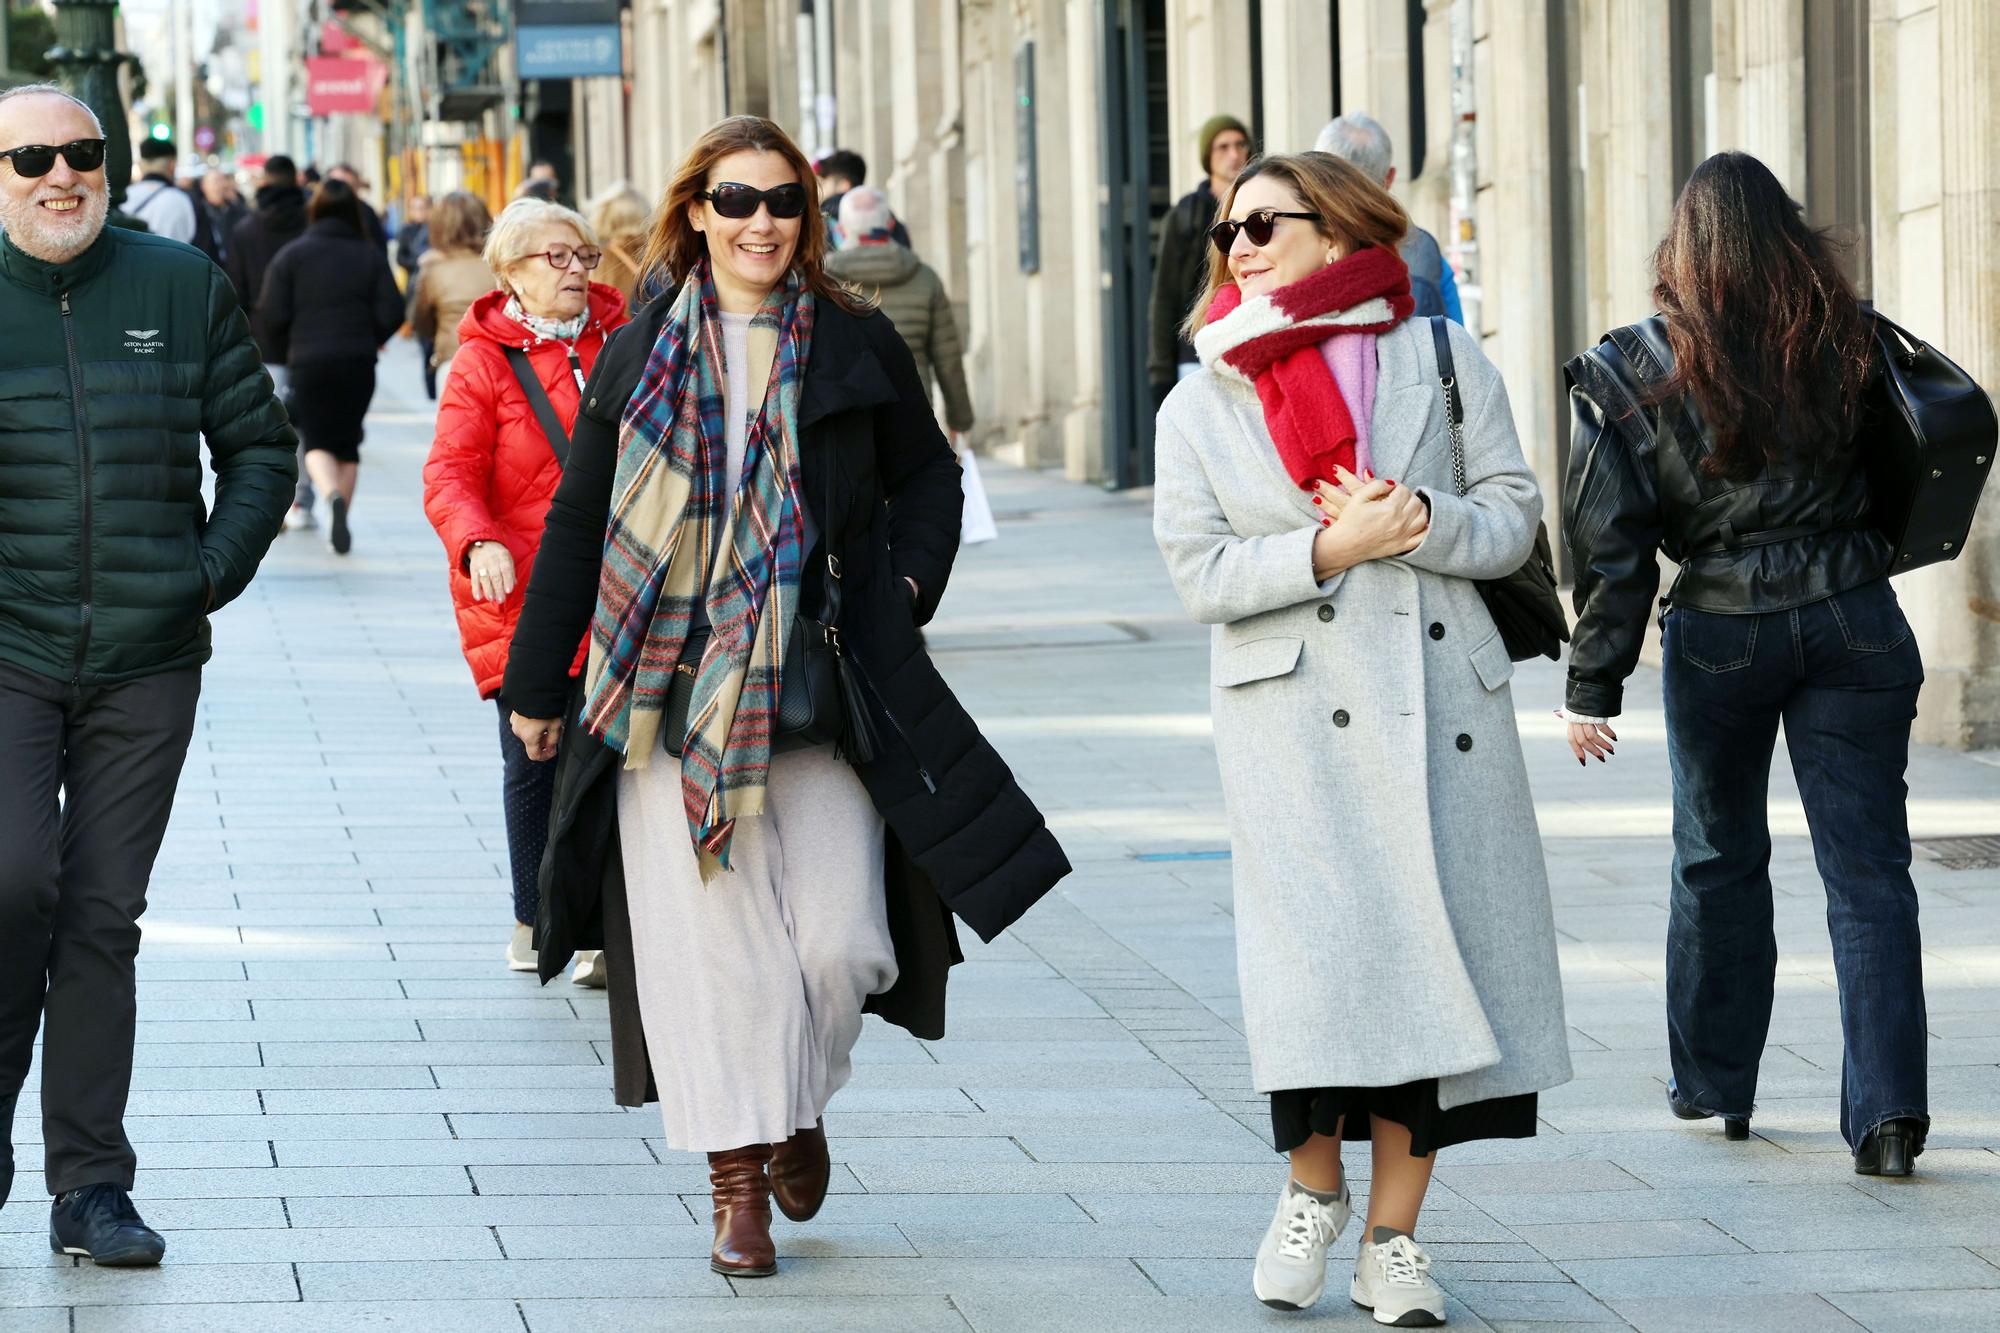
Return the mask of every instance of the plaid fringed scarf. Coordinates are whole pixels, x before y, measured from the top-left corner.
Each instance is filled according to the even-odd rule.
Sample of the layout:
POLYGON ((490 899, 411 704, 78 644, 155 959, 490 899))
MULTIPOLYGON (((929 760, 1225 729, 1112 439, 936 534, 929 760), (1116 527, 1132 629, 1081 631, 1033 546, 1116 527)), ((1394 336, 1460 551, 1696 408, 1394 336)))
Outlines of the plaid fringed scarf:
POLYGON ((687 744, 681 761, 683 802, 705 880, 726 869, 736 820, 762 813, 786 641, 796 611, 804 546, 797 408, 814 325, 815 299, 794 270, 755 316, 750 331, 751 367, 771 361, 760 410, 748 434, 743 471, 733 502, 726 493, 725 372, 722 327, 707 260, 686 278, 624 414, 580 719, 583 728, 624 754, 627 769, 647 768, 656 751, 669 680, 680 659, 697 597, 704 598, 712 633, 695 682, 687 744))

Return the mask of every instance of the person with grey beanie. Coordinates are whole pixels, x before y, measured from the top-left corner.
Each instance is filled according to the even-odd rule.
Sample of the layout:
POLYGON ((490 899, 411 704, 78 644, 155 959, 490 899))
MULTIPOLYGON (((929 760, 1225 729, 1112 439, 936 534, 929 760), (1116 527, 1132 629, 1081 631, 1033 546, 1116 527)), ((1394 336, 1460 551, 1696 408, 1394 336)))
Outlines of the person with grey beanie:
POLYGON ((1198 153, 1204 176, 1194 189, 1181 198, 1165 218, 1154 264, 1154 282, 1150 300, 1148 374, 1156 406, 1179 378, 1199 367, 1194 347, 1180 330, 1186 315, 1205 287, 1208 274, 1208 243, 1206 232, 1215 219, 1217 202, 1252 158, 1254 152, 1248 128, 1234 116, 1220 113, 1203 123, 1198 136, 1198 153))

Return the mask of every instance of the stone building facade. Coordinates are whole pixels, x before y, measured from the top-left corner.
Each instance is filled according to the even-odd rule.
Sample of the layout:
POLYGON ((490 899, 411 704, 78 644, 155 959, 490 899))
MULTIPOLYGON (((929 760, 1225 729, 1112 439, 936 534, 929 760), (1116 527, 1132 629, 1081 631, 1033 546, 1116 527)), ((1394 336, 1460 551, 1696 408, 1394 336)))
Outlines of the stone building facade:
MULTIPOLYGON (((1989 384, 2000 383, 2000 86, 1980 71, 2000 54, 2000 4, 1968 0, 815 0, 832 60, 800 56, 816 35, 798 0, 633 0, 626 123, 602 91, 586 119, 617 152, 578 153, 586 174, 623 173, 655 192, 688 142, 724 111, 767 113, 812 146, 857 149, 958 302, 982 449, 1112 485, 1150 480, 1150 410, 1143 383, 1143 325, 1154 223, 1196 181, 1195 128, 1217 110, 1242 116, 1268 151, 1302 150, 1336 110, 1367 109, 1396 140, 1397 191, 1417 219, 1460 255, 1471 316, 1509 382, 1523 439, 1553 504, 1568 449, 1560 364, 1607 328, 1650 313, 1650 259, 1681 181, 1710 151, 1740 147, 1763 157, 1821 222, 1851 240, 1853 273, 1865 292, 1989 384), (1471 29, 1454 45, 1454 17, 1471 29)), ((1923 738, 1961 745, 2000 745, 2000 503, 1995 503, 1960 560, 1897 581, 1931 665, 1919 728, 1923 738)))

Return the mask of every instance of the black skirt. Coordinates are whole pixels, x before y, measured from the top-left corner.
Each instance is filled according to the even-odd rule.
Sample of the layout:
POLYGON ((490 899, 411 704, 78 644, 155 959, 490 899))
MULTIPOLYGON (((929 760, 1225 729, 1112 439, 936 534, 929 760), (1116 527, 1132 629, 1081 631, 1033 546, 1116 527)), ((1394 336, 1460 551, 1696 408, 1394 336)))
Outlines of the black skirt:
POLYGON ((287 406, 306 451, 322 450, 345 462, 358 462, 365 418, 376 386, 376 364, 372 358, 365 360, 333 360, 294 365, 289 369, 287 406))
POLYGON ((1346 1143, 1371 1139, 1370 1115, 1380 1116, 1412 1131, 1411 1155, 1424 1156, 1459 1143, 1487 1139, 1535 1137, 1537 1130, 1537 1094, 1531 1093, 1474 1102, 1446 1110, 1438 1106, 1437 1079, 1425 1079, 1395 1086, 1274 1090, 1270 1095, 1275 1149, 1286 1154, 1303 1144, 1311 1134, 1340 1135, 1346 1143))

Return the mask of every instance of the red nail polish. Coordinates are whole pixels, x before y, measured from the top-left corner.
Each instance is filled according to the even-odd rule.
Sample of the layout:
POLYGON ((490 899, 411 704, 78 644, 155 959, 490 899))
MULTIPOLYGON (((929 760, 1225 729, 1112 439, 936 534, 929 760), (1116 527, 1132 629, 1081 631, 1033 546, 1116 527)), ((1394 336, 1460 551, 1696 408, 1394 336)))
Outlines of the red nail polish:
POLYGON ((1387 486, 1392 489, 1396 487, 1397 483, 1393 479, 1385 481, 1387 486))
POLYGON ((1323 504, 1323 498, 1314 494, 1313 501, 1314 505, 1319 505, 1323 504))
POLYGON ((1321 524, 1322 528, 1331 527, 1331 519, 1322 519, 1321 524))

